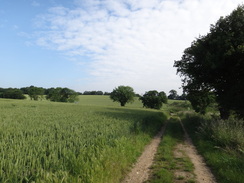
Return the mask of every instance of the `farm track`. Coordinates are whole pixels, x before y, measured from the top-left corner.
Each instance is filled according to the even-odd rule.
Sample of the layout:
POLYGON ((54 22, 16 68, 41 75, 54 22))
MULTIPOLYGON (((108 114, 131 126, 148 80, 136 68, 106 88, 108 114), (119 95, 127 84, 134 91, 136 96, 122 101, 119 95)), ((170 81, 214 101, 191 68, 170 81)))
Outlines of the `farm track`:
MULTIPOLYGON (((134 166, 131 171, 122 182, 123 183, 142 183, 146 181, 149 177, 150 173, 150 167, 152 166, 154 157, 157 151, 157 149, 160 143, 163 138, 163 135, 166 128, 167 124, 162 127, 162 128, 158 134, 154 137, 150 144, 146 146, 144 151, 140 157, 139 157, 137 162, 134 166)), ((182 144, 177 144, 176 149, 178 149, 189 157, 194 166, 194 175, 188 175, 190 176, 194 176, 195 174, 196 182, 199 183, 216 183, 216 180, 204 161, 203 157, 197 153, 197 151, 190 138, 182 122, 180 120, 180 123, 183 129, 184 133, 184 143, 182 144)), ((179 176, 178 175, 183 172, 174 172, 175 176, 179 176)), ((179 182, 181 181, 177 181, 175 182, 179 182)))
POLYGON ((150 144, 146 146, 144 151, 140 157, 138 158, 137 162, 134 166, 131 171, 122 182, 123 183, 142 183, 146 181, 148 179, 150 171, 150 167, 151 167, 153 163, 154 155, 156 154, 158 146, 161 141, 163 135, 167 124, 165 124, 160 131, 153 139, 150 144))
POLYGON ((192 141, 189 136, 182 122, 180 121, 182 127, 184 132, 185 138, 185 142, 183 146, 181 147, 183 151, 185 151, 187 155, 190 159, 194 166, 194 173, 196 176, 196 181, 199 183, 216 183, 216 180, 211 171, 204 161, 203 157, 197 153, 196 147, 193 145, 192 141))

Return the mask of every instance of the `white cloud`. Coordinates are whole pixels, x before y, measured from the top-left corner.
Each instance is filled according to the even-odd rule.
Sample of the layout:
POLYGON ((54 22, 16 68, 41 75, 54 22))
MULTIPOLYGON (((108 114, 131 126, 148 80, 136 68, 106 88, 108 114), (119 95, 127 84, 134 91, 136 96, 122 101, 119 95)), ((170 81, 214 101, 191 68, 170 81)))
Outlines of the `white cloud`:
MULTIPOLYGON (((47 15, 39 16, 39 24, 44 30, 39 33, 39 37, 37 41, 39 45, 63 52, 71 57, 80 56, 87 56, 90 60, 88 66, 91 79, 89 84, 84 89, 106 90, 110 91, 115 87, 122 84, 132 86, 136 91, 141 92, 147 91, 153 89, 162 90, 167 92, 172 89, 178 89, 181 85, 180 79, 176 74, 176 70, 173 66, 174 60, 180 59, 184 49, 189 46, 193 39, 208 32, 210 25, 215 23, 220 17, 228 14, 242 2, 239 0, 152 0, 117 0, 119 1, 107 0, 102 1, 94 0, 76 0, 76 9, 71 9, 64 7, 52 7, 47 15)), ((81 61, 82 66, 86 65, 81 61)))

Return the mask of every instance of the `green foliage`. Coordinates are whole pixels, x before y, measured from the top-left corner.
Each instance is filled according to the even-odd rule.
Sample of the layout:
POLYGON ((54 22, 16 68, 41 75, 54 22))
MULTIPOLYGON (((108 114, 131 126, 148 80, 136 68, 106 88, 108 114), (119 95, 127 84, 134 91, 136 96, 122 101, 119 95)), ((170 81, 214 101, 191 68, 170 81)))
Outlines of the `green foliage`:
POLYGON ((143 150, 145 146, 158 131, 163 124, 166 117, 160 112, 142 109, 119 108, 106 106, 110 101, 108 96, 94 96, 101 99, 89 106, 82 103, 73 104, 67 103, 55 103, 47 101, 40 102, 24 100, 24 101, 1 99, 0 106, 1 110, 0 117, 0 152, 1 156, 0 171, 0 182, 71 182, 110 183, 119 182, 123 177, 125 172, 136 160, 143 150), (100 102, 105 102, 101 105, 100 102))
POLYGON ((46 97, 48 100, 56 102, 68 102, 72 103, 76 101, 78 101, 78 95, 75 91, 68 88, 64 88, 58 87, 57 88, 53 88, 49 89, 49 92, 46 97))
POLYGON ((30 86, 28 89, 28 94, 31 100, 34 100, 43 99, 43 96, 45 91, 44 89, 40 87, 30 86))
POLYGON ((211 104, 215 102, 215 96, 214 94, 203 90, 199 91, 195 90, 197 91, 192 91, 188 94, 187 98, 191 103, 192 106, 195 111, 199 113, 205 115, 207 111, 207 107, 211 104))
POLYGON ((156 109, 160 109, 162 107, 163 103, 167 103, 167 98, 165 93, 163 92, 158 93, 156 90, 151 90, 153 91, 149 91, 144 94, 144 95, 139 98, 142 102, 144 107, 149 108, 156 109))
POLYGON ((134 100, 135 94, 133 88, 129 86, 118 86, 118 88, 116 88, 111 92, 110 97, 114 102, 119 102, 121 106, 125 106, 125 104, 129 102, 133 102, 134 100))
POLYGON ((4 98, 15 99, 23 99, 27 98, 23 95, 23 92, 19 89, 14 88, 10 88, 4 89, 5 88, 0 88, 0 98, 4 98))
POLYGON ((212 169, 216 177, 218 182, 229 183, 229 182, 242 183, 244 178, 244 150, 243 152, 244 144, 244 130, 243 121, 237 121, 233 119, 226 120, 214 119, 196 115, 187 115, 183 120, 184 123, 187 130, 198 150, 204 157, 207 163, 212 169))
MULTIPOLYGON (((228 119, 231 110, 235 111, 242 117, 244 117, 244 71, 243 73, 244 65, 244 51, 243 47, 244 39, 244 5, 241 5, 228 16, 220 18, 215 25, 211 25, 210 32, 206 35, 200 37, 192 43, 191 47, 185 49, 184 53, 181 60, 175 62, 174 66, 177 67, 177 71, 183 78, 183 88, 188 93, 192 93, 198 91, 206 91, 210 92, 212 91, 216 93, 216 99, 219 105, 221 115, 222 119, 228 119)), ((205 92, 201 93, 205 95, 205 92)))
POLYGON ((160 96, 163 103, 167 104, 168 103, 168 99, 165 92, 161 91, 160 93, 159 91, 159 96, 160 96))
POLYGON ((101 91, 84 91, 83 95, 102 95, 105 94, 101 91))
POLYGON ((175 90, 170 90, 169 93, 170 93, 168 97, 168 99, 177 99, 178 95, 177 96, 177 91, 175 90))

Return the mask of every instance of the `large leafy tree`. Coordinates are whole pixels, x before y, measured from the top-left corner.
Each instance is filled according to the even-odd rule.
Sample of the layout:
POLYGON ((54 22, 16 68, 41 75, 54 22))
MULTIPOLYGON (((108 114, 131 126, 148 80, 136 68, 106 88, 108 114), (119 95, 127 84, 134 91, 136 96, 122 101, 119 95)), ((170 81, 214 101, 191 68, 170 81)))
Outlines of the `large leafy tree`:
POLYGON ((115 102, 119 102, 121 106, 125 106, 125 104, 129 102, 133 102, 134 100, 135 94, 133 88, 129 86, 119 86, 113 90, 110 95, 110 98, 115 102))
POLYGON ((218 103, 221 116, 224 119, 228 118, 231 110, 233 110, 242 117, 244 117, 244 39, 244 6, 242 5, 237 7, 230 15, 220 18, 215 25, 211 25, 210 31, 207 35, 199 37, 199 38, 192 42, 191 46, 185 50, 181 60, 175 62, 174 66, 177 67, 177 71, 183 78, 183 85, 184 91, 193 96, 195 93, 200 94, 199 91, 205 95, 199 95, 200 97, 207 96, 206 93, 214 92, 216 96, 216 100, 218 103))
POLYGON ((144 94, 144 95, 139 98, 142 102, 144 107, 149 108, 156 109, 160 109, 162 107, 163 103, 167 103, 167 97, 165 93, 166 92, 159 92, 155 90, 151 90, 153 91, 149 91, 144 94))

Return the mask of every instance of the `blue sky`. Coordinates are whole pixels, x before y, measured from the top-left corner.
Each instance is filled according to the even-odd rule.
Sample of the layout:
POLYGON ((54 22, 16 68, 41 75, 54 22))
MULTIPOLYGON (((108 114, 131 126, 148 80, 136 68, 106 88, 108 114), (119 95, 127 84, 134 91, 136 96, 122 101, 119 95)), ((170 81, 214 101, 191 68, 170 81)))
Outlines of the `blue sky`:
POLYGON ((120 0, 4 0, 0 0, 0 87, 21 87, 33 85, 47 88, 52 87, 68 87, 78 91, 95 90, 110 91, 120 85, 129 85, 138 93, 143 93, 150 90, 155 90, 169 92, 169 90, 174 89, 181 93, 180 87, 181 83, 180 77, 176 75, 176 70, 173 66, 174 60, 179 60, 185 48, 189 47, 191 42, 200 35, 206 34, 209 30, 210 24, 214 24, 220 17, 227 15, 240 4, 243 0, 120 0))

